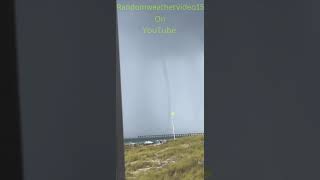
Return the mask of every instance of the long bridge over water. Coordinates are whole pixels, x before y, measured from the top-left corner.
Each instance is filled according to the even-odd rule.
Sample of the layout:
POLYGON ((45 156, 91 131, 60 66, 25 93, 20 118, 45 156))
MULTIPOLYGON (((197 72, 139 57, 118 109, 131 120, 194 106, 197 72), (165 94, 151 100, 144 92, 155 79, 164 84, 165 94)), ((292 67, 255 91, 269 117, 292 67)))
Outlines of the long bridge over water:
MULTIPOLYGON (((138 136, 138 138, 154 139, 155 138, 169 138, 173 137, 173 134, 163 134, 161 135, 152 135, 138 136)), ((175 137, 179 137, 192 136, 204 135, 204 133, 185 133, 183 134, 175 134, 175 137)))

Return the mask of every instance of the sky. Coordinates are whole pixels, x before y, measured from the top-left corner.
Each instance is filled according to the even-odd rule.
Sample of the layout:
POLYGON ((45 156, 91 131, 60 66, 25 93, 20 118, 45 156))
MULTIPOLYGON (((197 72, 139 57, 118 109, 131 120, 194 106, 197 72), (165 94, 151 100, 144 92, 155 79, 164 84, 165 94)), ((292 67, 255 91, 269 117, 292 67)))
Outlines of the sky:
MULTIPOLYGON (((175 111, 174 124, 176 133, 204 132, 204 42, 203 38, 204 34, 204 16, 203 12, 178 11, 163 12, 147 11, 118 11, 118 23, 121 79, 123 114, 124 138, 135 137, 141 135, 164 134, 172 133, 171 120, 169 116, 171 111, 175 111), (154 15, 164 16, 167 21, 159 26, 164 27, 176 28, 177 34, 143 34, 143 27, 159 27, 154 22, 154 15)), ((161 0, 118 0, 118 2, 125 3, 156 4, 165 2, 172 3, 178 3, 183 1, 161 0)), ((203 3, 203 0, 186 0, 182 3, 203 3)))

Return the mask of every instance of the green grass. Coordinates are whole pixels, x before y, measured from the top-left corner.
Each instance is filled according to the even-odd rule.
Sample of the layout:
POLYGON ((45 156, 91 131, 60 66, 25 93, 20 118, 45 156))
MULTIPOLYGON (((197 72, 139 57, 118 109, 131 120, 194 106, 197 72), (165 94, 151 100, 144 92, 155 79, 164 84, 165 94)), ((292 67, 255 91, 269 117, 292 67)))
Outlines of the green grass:
POLYGON ((128 180, 134 179, 141 180, 204 180, 204 136, 192 136, 190 137, 184 137, 178 138, 174 141, 170 140, 165 144, 154 146, 145 146, 141 145, 136 147, 125 146, 125 156, 126 178, 128 180))

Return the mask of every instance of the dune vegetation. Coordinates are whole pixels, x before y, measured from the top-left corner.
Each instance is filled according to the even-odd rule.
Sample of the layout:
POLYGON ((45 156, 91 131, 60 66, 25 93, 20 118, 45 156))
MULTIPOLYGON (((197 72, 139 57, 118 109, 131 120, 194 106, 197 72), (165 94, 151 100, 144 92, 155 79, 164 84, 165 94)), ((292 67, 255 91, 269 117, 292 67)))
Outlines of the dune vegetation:
POLYGON ((164 144, 143 146, 145 145, 139 145, 135 147, 129 146, 125 146, 125 157, 126 179, 129 180, 137 179, 138 180, 204 180, 204 137, 201 135, 198 136, 193 136, 177 138, 176 140, 170 140, 164 144))

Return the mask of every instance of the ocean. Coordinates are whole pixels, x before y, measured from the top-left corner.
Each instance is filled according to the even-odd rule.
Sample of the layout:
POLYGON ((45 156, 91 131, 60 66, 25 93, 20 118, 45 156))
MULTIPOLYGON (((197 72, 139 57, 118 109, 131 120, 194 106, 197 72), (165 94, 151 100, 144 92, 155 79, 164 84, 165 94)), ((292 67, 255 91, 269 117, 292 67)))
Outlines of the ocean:
POLYGON ((165 139, 166 140, 173 139, 173 137, 163 137, 161 138, 124 138, 124 144, 134 143, 138 144, 142 144, 146 141, 151 141, 155 142, 157 140, 161 140, 165 139))

